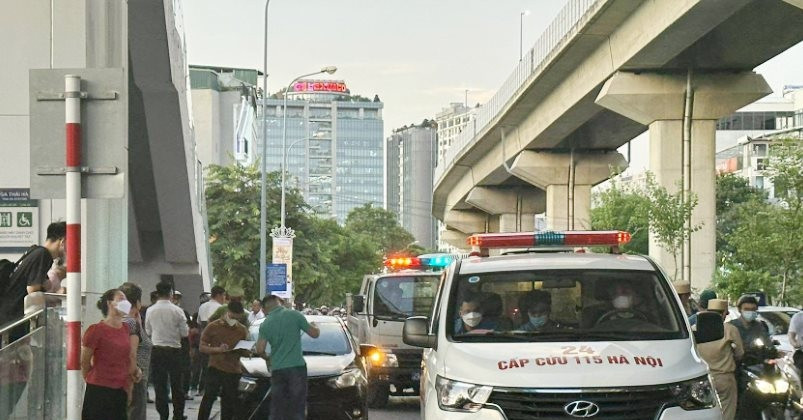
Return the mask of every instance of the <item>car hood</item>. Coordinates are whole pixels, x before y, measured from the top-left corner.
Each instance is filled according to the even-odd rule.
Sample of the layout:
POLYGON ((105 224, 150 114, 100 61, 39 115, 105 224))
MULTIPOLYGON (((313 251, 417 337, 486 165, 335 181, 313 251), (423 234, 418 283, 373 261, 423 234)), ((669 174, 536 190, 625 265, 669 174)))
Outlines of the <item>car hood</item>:
POLYGON ((681 381, 705 375, 708 368, 694 351, 690 339, 676 340, 617 342, 515 343, 451 343, 443 359, 445 377, 451 379, 474 383, 480 382, 485 385, 511 387, 580 388, 654 385, 681 381))
MULTIPOLYGON (((331 376, 339 374, 348 366, 353 363, 355 356, 354 352, 342 355, 335 356, 325 355, 308 355, 304 356, 307 367, 307 377, 331 376)), ((264 360, 260 358, 247 358, 245 357, 240 359, 245 375, 256 377, 270 377, 271 373, 267 368, 264 360)))

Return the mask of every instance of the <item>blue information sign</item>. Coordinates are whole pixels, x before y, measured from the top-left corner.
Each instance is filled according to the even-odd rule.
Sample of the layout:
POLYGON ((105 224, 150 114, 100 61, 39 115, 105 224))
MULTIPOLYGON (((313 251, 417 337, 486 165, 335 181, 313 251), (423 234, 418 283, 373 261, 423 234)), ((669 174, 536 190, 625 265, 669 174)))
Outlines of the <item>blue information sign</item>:
POLYGON ((275 292, 287 292, 287 264, 268 264, 266 268, 267 290, 268 294, 275 292))

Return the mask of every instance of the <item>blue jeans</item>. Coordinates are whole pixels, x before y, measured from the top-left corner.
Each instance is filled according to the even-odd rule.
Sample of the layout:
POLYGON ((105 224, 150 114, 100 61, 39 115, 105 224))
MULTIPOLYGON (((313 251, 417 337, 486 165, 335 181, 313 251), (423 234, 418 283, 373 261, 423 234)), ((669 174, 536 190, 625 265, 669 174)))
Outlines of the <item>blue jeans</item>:
POLYGON ((271 382, 271 389, 270 420, 304 420, 307 395, 307 366, 291 367, 272 371, 271 382))

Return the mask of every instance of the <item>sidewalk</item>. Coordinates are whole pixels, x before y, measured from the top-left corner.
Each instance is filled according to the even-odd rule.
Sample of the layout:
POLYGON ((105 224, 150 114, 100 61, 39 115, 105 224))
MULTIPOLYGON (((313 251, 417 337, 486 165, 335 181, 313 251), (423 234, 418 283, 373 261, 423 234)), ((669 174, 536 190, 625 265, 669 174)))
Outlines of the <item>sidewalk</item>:
MULTIPOLYGON (((202 397, 193 395, 193 400, 186 402, 184 415, 187 416, 188 420, 196 420, 198 416, 198 412, 202 397)), ((148 403, 147 420, 160 420, 160 418, 153 403, 148 403)), ((215 420, 219 418, 219 401, 216 401, 211 413, 210 420, 215 420)), ((149 387, 149 394, 152 399, 154 398, 154 392, 153 387, 149 387)), ((173 419, 172 405, 170 405, 170 419, 173 419)))

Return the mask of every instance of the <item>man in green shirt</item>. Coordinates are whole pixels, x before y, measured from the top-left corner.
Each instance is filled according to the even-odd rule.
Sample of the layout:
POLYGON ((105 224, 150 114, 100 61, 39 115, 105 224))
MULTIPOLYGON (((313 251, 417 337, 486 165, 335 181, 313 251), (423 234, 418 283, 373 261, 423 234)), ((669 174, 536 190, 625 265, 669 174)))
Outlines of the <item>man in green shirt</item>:
POLYGON ((281 298, 272 294, 262 301, 265 312, 265 319, 259 328, 259 338, 256 345, 256 352, 267 359, 271 368, 271 397, 270 420, 304 420, 307 392, 307 371, 301 345, 301 331, 306 332, 311 338, 318 338, 320 331, 314 323, 309 323, 301 312, 283 307, 281 298), (265 355, 266 343, 271 345, 271 353, 269 357, 265 355))

